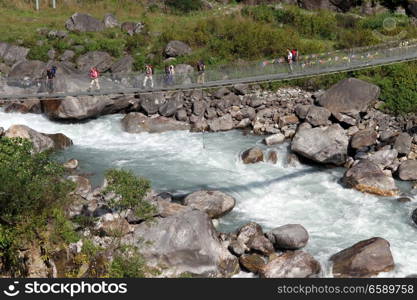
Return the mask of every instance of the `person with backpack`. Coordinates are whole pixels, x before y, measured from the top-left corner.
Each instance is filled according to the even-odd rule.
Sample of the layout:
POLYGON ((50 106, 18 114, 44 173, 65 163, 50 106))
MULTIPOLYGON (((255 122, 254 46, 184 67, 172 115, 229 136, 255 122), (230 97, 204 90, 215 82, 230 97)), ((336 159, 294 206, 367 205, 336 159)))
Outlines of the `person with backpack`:
POLYGON ((293 60, 293 56, 292 52, 288 47, 287 49, 287 62, 289 66, 289 71, 292 72, 293 72, 293 68, 292 66, 293 60))
POLYGON ((295 64, 298 60, 298 50, 296 49, 294 49, 291 51, 292 55, 292 60, 295 64))
POLYGON ((175 69, 173 65, 170 65, 165 67, 166 78, 165 79, 165 83, 167 86, 175 84, 174 83, 174 81, 175 69))
POLYGON ((100 75, 98 69, 95 67, 91 67, 89 75, 91 80, 89 90, 92 90, 93 86, 96 86, 96 89, 99 90, 100 88, 99 81, 99 77, 100 75))
POLYGON ((205 68, 206 68, 204 63, 201 59, 197 64, 197 72, 198 70, 197 83, 200 84, 204 84, 205 82, 205 68))
POLYGON ((149 64, 145 66, 145 75, 143 83, 143 88, 146 88, 148 80, 149 81, 150 81, 151 88, 155 87, 154 86, 153 77, 153 66, 149 64))
POLYGON ((54 80, 56 72, 56 67, 51 67, 53 68, 48 68, 46 72, 46 88, 48 93, 52 93, 54 90, 54 80))

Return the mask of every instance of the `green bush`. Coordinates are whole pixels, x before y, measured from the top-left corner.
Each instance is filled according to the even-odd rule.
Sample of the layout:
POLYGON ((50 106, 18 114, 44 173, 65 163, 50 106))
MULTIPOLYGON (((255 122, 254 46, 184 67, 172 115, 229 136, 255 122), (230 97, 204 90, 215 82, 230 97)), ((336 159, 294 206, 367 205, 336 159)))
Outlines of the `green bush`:
POLYGON ((28 59, 33 60, 38 60, 46 62, 49 60, 48 53, 48 52, 51 48, 51 46, 47 44, 46 44, 39 46, 35 46, 31 47, 29 52, 28 55, 28 59))
POLYGON ((109 276, 112 278, 145 278, 146 268, 145 261, 141 254, 134 248, 130 247, 125 247, 121 249, 119 254, 114 257, 112 262, 109 268, 109 276))
POLYGON ((33 242, 41 242, 40 237, 42 233, 48 230, 48 225, 56 224, 53 231, 58 234, 54 236, 63 242, 72 241, 74 232, 70 230, 62 213, 58 213, 66 206, 69 200, 67 195, 74 187, 74 183, 61 179, 65 172, 62 166, 50 160, 48 152, 32 154, 32 144, 27 140, 19 138, 11 139, 3 137, 0 142, 0 258, 6 270, 17 276, 23 276, 22 262, 18 257, 18 249, 33 242))
POLYGON ((155 207, 149 202, 143 199, 150 190, 151 186, 149 180, 142 177, 136 177, 131 171, 111 169, 106 172, 105 176, 109 186, 105 187, 104 193, 107 194, 112 192, 121 197, 120 199, 116 198, 111 201, 110 206, 114 209, 123 210, 128 209, 132 209, 137 216, 144 218, 151 218, 155 212, 155 207))

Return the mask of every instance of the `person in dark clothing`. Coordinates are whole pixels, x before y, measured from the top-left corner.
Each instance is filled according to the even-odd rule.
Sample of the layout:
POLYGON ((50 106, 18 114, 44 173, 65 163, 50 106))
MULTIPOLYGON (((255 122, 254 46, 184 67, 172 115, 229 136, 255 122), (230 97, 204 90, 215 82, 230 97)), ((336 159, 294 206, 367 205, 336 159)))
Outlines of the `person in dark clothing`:
POLYGON ((54 81, 56 74, 57 67, 53 66, 52 67, 47 69, 46 74, 46 88, 48 93, 52 93, 54 90, 54 81))
POLYGON ((204 84, 205 82, 205 65, 203 61, 201 59, 197 64, 197 69, 198 73, 197 82, 199 84, 204 84))

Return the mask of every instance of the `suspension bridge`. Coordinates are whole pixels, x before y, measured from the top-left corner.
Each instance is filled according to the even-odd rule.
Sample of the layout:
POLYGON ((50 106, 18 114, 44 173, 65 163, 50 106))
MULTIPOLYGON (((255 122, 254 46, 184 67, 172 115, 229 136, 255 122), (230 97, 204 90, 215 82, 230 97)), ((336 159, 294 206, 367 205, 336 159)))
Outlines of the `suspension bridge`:
POLYGON ((408 40, 386 43, 375 46, 340 50, 318 54, 306 55, 301 55, 298 61, 291 66, 284 60, 267 60, 235 65, 220 66, 206 70, 204 74, 204 82, 198 79, 199 74, 190 67, 186 68, 174 76, 174 84, 166 85, 166 78, 164 73, 157 73, 153 75, 154 88, 144 88, 142 85, 144 74, 138 73, 104 75, 100 77, 100 90, 92 91, 88 89, 90 81, 87 74, 67 75, 60 77, 59 70, 54 85, 54 92, 46 93, 46 78, 6 78, 0 79, 0 100, 49 99, 54 100, 67 97, 127 94, 142 94, 207 89, 231 86, 239 84, 257 84, 270 82, 297 79, 353 71, 404 62, 417 60, 417 40, 408 40))

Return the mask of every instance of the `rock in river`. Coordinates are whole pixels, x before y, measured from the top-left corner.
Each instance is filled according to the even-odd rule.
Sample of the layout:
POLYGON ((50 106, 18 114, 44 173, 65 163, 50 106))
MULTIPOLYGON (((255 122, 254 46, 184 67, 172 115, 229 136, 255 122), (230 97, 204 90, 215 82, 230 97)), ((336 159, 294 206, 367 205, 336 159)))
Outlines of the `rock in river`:
POLYGON ((184 205, 206 212, 211 218, 218 218, 226 214, 232 210, 236 204, 236 200, 232 197, 222 192, 213 190, 213 191, 202 190, 189 194, 184 200, 184 205))
POLYGON ((387 175, 374 163, 366 159, 364 159, 345 172, 342 182, 347 186, 359 190, 359 191, 383 196, 395 196, 398 192, 395 182, 392 176, 387 175))
POLYGON ((389 242, 382 238, 377 237, 359 242, 352 246, 332 256, 330 259, 333 263, 333 275, 336 277, 368 277, 376 275, 382 272, 386 272, 391 271, 394 267, 394 263, 390 248, 389 242))
POLYGON ((159 133, 169 131, 186 130, 190 130, 190 125, 187 123, 164 117, 160 117, 152 118, 148 117, 141 113, 129 113, 121 120, 123 129, 127 132, 132 133, 141 133, 145 132, 154 133, 159 133))
POLYGON ((219 241, 217 234, 211 220, 207 214, 198 210, 194 210, 161 219, 157 218, 151 222, 141 223, 136 228, 133 235, 125 237, 124 242, 138 247, 146 260, 148 265, 161 268, 162 276, 177 276, 183 273, 187 272, 208 277, 229 277, 238 272, 239 267, 237 258, 230 254, 226 246, 219 241))
POLYGON ((309 237, 307 230, 301 225, 297 224, 289 224, 274 229, 265 234, 268 238, 273 244, 277 249, 282 249, 295 250, 303 248, 307 244, 309 237))
POLYGON ((343 129, 340 125, 336 124, 326 128, 317 127, 298 130, 292 141, 291 150, 307 158, 319 163, 341 165, 345 163, 347 157, 348 145, 348 138, 343 129))

